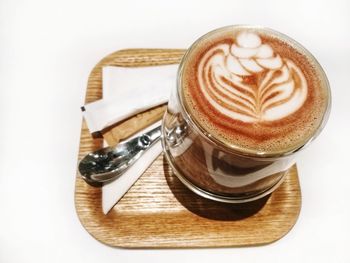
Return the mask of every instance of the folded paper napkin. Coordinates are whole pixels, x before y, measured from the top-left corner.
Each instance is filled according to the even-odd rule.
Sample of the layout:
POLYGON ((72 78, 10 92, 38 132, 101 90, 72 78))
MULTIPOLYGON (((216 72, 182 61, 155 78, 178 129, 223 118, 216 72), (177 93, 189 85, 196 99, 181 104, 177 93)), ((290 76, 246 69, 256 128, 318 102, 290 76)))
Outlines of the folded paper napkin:
MULTIPOLYGON (((123 196, 137 180, 145 171, 159 155, 162 151, 161 141, 159 140, 142 155, 124 174, 112 182, 103 186, 102 189, 102 207, 104 214, 107 214, 113 207, 123 196)), ((151 129, 161 125, 161 121, 159 121, 135 135, 135 137, 151 129)))
POLYGON ((176 74, 178 65, 166 65, 162 66, 142 67, 135 68, 115 67, 109 66, 102 68, 103 99, 88 104, 82 107, 84 117, 91 133, 97 132, 133 115, 148 109, 167 102, 170 94, 170 89, 176 84, 176 74))
MULTIPOLYGON (((104 67, 102 72, 103 94, 103 99, 97 101, 83 106, 83 114, 91 133, 101 130, 113 124, 138 113, 168 101, 170 91, 176 83, 176 76, 178 65, 166 65, 164 66, 159 66, 132 68, 116 67, 104 67)), ((143 173, 154 160, 162 151, 160 140, 149 149, 143 154, 141 158, 137 161, 121 176, 114 181, 102 187, 102 205, 103 211, 106 215, 143 173)), ((161 124, 157 122, 135 135, 135 137, 161 124)))

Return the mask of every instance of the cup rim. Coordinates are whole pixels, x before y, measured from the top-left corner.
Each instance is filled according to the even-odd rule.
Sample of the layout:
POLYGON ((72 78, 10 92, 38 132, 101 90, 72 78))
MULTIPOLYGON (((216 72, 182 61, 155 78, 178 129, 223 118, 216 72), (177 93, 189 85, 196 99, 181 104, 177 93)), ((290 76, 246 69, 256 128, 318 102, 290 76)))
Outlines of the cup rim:
POLYGON ((287 157, 307 147, 321 132, 325 126, 329 118, 332 103, 332 99, 329 81, 323 68, 314 56, 303 46, 298 42, 290 37, 278 31, 264 26, 252 25, 237 24, 221 27, 213 30, 199 37, 187 50, 181 60, 177 71, 176 90, 176 94, 179 104, 181 113, 187 122, 191 124, 192 128, 210 143, 214 143, 218 147, 237 155, 254 157, 255 158, 276 158, 287 157), (243 150, 242 147, 233 144, 229 145, 224 143, 213 136, 202 127, 191 117, 184 104, 181 89, 181 81, 184 67, 186 63, 186 60, 189 55, 202 40, 210 35, 214 34, 221 31, 224 31, 231 28, 236 28, 259 29, 273 34, 293 44, 305 54, 317 67, 323 80, 328 97, 328 99, 322 119, 319 125, 313 134, 295 147, 290 150, 286 151, 265 152, 256 150, 248 149, 243 150))

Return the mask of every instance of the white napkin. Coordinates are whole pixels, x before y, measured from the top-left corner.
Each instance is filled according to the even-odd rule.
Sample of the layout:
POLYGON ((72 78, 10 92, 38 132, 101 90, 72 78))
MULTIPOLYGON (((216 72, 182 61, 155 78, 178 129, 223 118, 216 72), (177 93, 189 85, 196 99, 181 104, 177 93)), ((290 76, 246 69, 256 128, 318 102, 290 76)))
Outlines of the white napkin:
MULTIPOLYGON (((162 151, 161 141, 158 141, 143 154, 141 158, 134 163, 124 174, 112 182, 103 186, 102 189, 102 205, 103 213, 107 214, 113 207, 123 196, 145 171, 159 155, 162 151)), ((155 123, 137 134, 136 136, 141 134, 162 124, 160 120, 159 122, 155 123)))
POLYGON ((148 109, 165 103, 168 101, 170 90, 176 83, 176 77, 178 65, 166 65, 162 66, 142 67, 136 68, 114 67, 108 66, 103 68, 102 72, 103 94, 103 99, 87 104, 82 107, 84 117, 87 123, 90 133, 98 132, 109 126, 138 113, 148 109))
MULTIPOLYGON (((170 90, 176 85, 176 77, 178 65, 167 65, 165 66, 159 66, 132 68, 114 67, 103 67, 103 99, 84 106, 85 110, 83 114, 91 133, 97 131, 99 131, 108 126, 144 110, 167 102, 170 94, 170 90)), ((162 151, 161 143, 159 141, 145 152, 139 160, 134 163, 125 173, 114 181, 102 187, 102 205, 103 211, 106 215, 137 180, 162 151)), ((159 121, 135 135, 135 137, 161 124, 159 121)))

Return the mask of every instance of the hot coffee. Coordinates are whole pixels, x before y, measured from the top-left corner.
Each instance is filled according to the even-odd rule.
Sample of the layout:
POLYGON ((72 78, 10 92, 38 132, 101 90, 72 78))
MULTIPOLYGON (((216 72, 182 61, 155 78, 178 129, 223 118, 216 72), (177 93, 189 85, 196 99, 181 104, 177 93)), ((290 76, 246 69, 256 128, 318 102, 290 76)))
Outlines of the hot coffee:
POLYGON ((259 152, 269 154, 284 153, 298 148, 311 138, 321 123, 328 104, 328 92, 327 81, 324 77, 318 64, 310 54, 296 43, 272 31, 259 28, 230 27, 200 40, 187 56, 187 62, 182 69, 181 93, 185 108, 199 127, 217 140, 228 146, 243 152, 259 152))
POLYGON ((224 202, 245 202, 261 198, 276 189, 282 182, 287 170, 294 164, 296 153, 316 137, 326 123, 330 106, 330 93, 327 79, 321 67, 313 56, 299 44, 286 36, 272 30, 258 27, 240 26, 230 26, 213 31, 203 36, 193 44, 183 58, 179 68, 177 86, 169 101, 167 110, 163 120, 163 134, 162 141, 165 154, 174 172, 181 181, 193 191, 205 197, 224 202))

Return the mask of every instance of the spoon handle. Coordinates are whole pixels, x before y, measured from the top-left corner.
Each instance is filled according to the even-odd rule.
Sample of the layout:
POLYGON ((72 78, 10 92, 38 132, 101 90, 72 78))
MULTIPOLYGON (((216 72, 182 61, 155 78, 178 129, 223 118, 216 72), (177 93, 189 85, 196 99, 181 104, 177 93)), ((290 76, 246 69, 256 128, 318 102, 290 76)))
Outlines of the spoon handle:
POLYGON ((160 139, 161 133, 161 127, 159 126, 137 137, 128 140, 113 147, 107 147, 88 154, 79 162, 79 171, 83 179, 90 184, 97 185, 95 184, 104 183, 112 181, 121 175, 137 160, 141 157, 144 152, 160 139))

